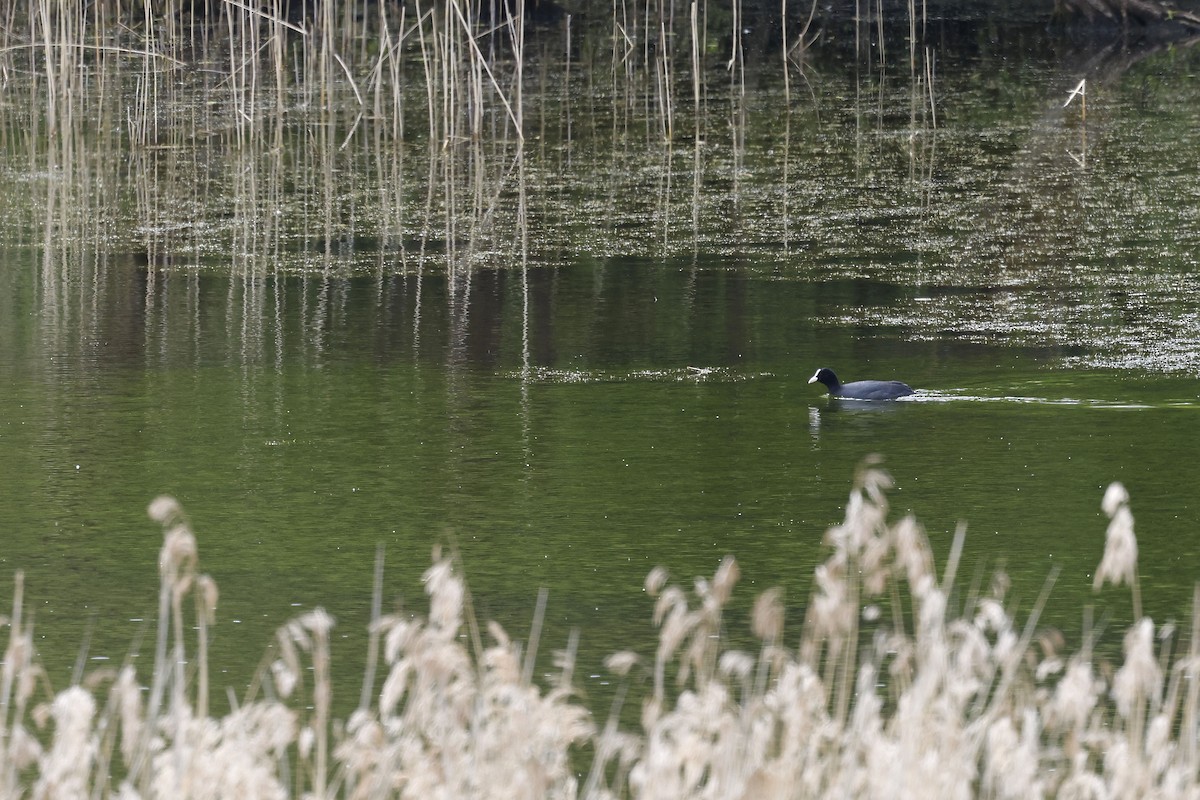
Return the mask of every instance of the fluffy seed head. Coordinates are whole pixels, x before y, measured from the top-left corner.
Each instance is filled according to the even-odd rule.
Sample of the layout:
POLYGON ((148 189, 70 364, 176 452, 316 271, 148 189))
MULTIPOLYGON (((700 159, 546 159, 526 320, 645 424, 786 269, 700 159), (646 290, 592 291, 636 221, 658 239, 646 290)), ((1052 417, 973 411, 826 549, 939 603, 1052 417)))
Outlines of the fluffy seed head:
POLYGON ((1107 530, 1104 553, 1094 576, 1093 589, 1098 591, 1106 581, 1118 586, 1123 583, 1133 585, 1135 581, 1138 549, 1134 528, 1134 519, 1127 503, 1128 495, 1119 483, 1114 483, 1106 493, 1103 503, 1104 509, 1111 519, 1107 530))
POLYGON ((714 596, 718 603, 723 605, 727 602, 740 575, 740 570, 733 556, 725 556, 722 561, 713 579, 712 588, 714 596))
POLYGON ((781 634, 784 620, 784 613, 782 601, 782 590, 778 587, 774 587, 760 594, 755 601, 752 614, 752 628, 755 635, 764 640, 777 640, 781 634))
POLYGON ((668 578, 668 574, 667 570, 660 566, 656 566, 648 574, 645 580, 644 585, 645 591, 652 596, 656 596, 665 584, 668 578))
POLYGON ((155 521, 165 525, 173 521, 180 515, 182 510, 177 500, 171 496, 165 495, 161 495, 153 500, 149 505, 147 509, 148 516, 155 521))
POLYGON ((1114 676, 1112 692, 1119 713, 1127 718, 1133 713, 1139 700, 1157 697, 1162 685, 1162 673, 1155 655, 1153 640, 1153 622, 1148 618, 1143 618, 1126 632, 1123 648, 1125 655, 1124 663, 1114 676))
POLYGON ((1111 518, 1115 515, 1120 506, 1128 504, 1129 496, 1127 491, 1121 482, 1112 482, 1106 490, 1102 503, 1102 508, 1107 515, 1111 518))
POLYGON ((609 655, 605 660, 605 667, 618 676, 625 676, 634 665, 638 662, 639 658, 636 653, 629 651, 622 651, 609 655))

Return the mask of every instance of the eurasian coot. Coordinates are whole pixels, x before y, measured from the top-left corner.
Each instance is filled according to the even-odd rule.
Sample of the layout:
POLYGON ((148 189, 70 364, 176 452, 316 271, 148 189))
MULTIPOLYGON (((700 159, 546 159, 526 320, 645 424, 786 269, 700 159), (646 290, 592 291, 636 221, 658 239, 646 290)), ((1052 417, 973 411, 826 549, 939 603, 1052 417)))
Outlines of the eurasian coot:
POLYGON ((842 384, 833 371, 827 368, 820 368, 809 381, 810 384, 820 382, 827 388, 830 396, 850 399, 869 400, 891 400, 914 394, 914 390, 906 384, 898 381, 863 380, 842 384))

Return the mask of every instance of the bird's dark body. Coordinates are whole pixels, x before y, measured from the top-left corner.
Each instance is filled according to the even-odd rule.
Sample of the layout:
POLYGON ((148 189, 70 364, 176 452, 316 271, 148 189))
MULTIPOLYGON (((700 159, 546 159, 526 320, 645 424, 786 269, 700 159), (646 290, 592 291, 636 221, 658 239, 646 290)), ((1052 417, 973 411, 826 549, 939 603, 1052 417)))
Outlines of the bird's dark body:
POLYGON ((862 380, 842 384, 832 370, 822 367, 814 374, 809 383, 819 382, 827 388, 830 396, 858 400, 892 400, 914 394, 914 390, 904 382, 896 381, 862 380))

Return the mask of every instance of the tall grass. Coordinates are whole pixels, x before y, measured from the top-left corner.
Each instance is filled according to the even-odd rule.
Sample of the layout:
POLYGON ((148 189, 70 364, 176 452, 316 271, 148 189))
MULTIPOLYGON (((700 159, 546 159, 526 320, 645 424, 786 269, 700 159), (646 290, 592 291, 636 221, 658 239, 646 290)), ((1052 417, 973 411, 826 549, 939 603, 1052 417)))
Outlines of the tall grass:
MULTIPOLYGON (((1071 653, 1038 628, 1053 579, 1023 620, 1017 618, 997 579, 988 593, 961 595, 954 578, 966 552, 961 528, 940 572, 922 529, 912 517, 889 518, 886 473, 868 463, 856 479, 843 522, 825 533, 829 556, 818 568, 803 620, 789 620, 780 590, 767 590, 755 600, 750 625, 756 649, 736 649, 727 642, 725 613, 740 573, 732 556, 686 591, 657 568, 645 580, 659 637, 655 653, 616 652, 606 662, 620 684, 611 713, 603 721, 578 701, 573 686, 576 638, 554 656, 554 670, 540 685, 532 679, 538 625, 526 651, 493 622, 480 631, 455 562, 437 551, 423 578, 430 603, 424 617, 378 614, 371 625, 370 664, 358 707, 345 721, 332 719, 331 616, 317 608, 283 624, 246 698, 213 703, 204 662, 217 585, 199 572, 196 540, 177 502, 159 497, 149 512, 163 527, 160 604, 152 675, 138 676, 131 665, 81 676, 69 687, 54 690, 37 662, 18 575, 0 681, 0 794, 4 797, 374 797, 668 798, 695 797, 1194 797, 1200 789, 1200 630, 1195 619, 1183 642, 1147 617, 1131 621, 1119 663, 1104 664, 1093 647, 1095 630, 1071 653), (640 708, 640 725, 630 730, 619 712, 628 703, 640 708)), ((1137 597, 1136 543, 1128 495, 1114 483, 1102 503, 1111 520, 1095 584, 1128 583, 1137 597)), ((381 609, 381 561, 373 606, 381 609)))
MULTIPOLYGON (((143 85, 139 103, 129 109, 128 125, 142 144, 155 140, 154 124, 161 120, 159 92, 171 90, 187 72, 199 68, 220 76, 219 87, 229 99, 225 123, 233 128, 235 146, 244 147, 271 133, 270 117, 308 108, 353 115, 346 138, 363 127, 382 125, 398 139, 414 135, 397 117, 404 95, 419 85, 425 93, 425 120, 430 140, 445 145, 466 138, 494 137, 498 119, 518 138, 524 137, 524 84, 532 52, 526 45, 525 3, 481 3, 476 0, 414 0, 404 3, 360 3, 350 0, 317 3, 168 0, 160 3, 123 3, 112 0, 35 0, 23 11, 10 7, 0 47, 0 74, 43 73, 46 116, 52 131, 64 122, 62 116, 91 93, 88 79, 100 65, 139 58, 143 85), (373 102, 368 102, 363 86, 374 87, 373 102), (398 74, 397 63, 410 64, 406 75, 398 74), (393 96, 390 110, 384 103, 384 94, 393 96), (37 55, 36 60, 22 57, 26 49, 37 55)), ((599 37, 610 17, 614 112, 621 103, 647 111, 648 130, 669 141, 682 129, 679 118, 690 112, 695 120, 704 116, 700 87, 707 85, 707 52, 719 45, 735 91, 746 92, 745 16, 740 0, 710 15, 708 1, 680 4, 661 0, 612 0, 611 14, 590 7, 582 26, 564 18, 568 59, 575 38, 599 37), (690 83, 692 106, 679 101, 690 83), (692 46, 676 46, 685 35, 692 46), (682 31, 685 10, 690 30, 682 31)), ((780 4, 785 81, 818 7, 814 1, 800 34, 788 31, 788 2, 780 4)), ((605 71, 598 53, 590 47, 591 62, 577 65, 592 74, 605 71)))
MULTIPOLYGON (((151 263, 203 269, 217 239, 232 244, 232 272, 261 278, 316 253, 302 268, 313 274, 330 275, 366 234, 389 244, 378 252, 380 274, 393 253, 404 269, 444 266, 458 296, 479 264, 514 263, 510 219, 519 163, 537 186, 561 177, 541 159, 561 146, 569 159, 576 130, 594 133, 610 121, 615 160, 633 143, 659 148, 670 182, 683 163, 670 149, 678 136, 692 136, 692 187, 712 184, 710 167, 731 157, 735 202, 741 188, 748 120, 747 71, 805 75, 805 54, 829 12, 818 4, 780 4, 783 60, 747 50, 743 4, 623 0, 551 26, 533 27, 521 3, 421 0, 397 4, 332 0, 326 3, 165 0, 161 3, 66 0, 38 0, 6 8, 0 42, 0 69, 8 99, 0 110, 0 137, 29 152, 29 173, 66 176, 47 203, 47 234, 99 228, 121 210, 110 198, 123 187, 132 187, 151 263), (537 97, 535 81, 548 74, 564 77, 551 98, 537 97), (362 182, 378 187, 369 207, 356 204, 362 182), (582 125, 546 118, 558 110, 584 114, 582 125), (715 113, 711 95, 728 92, 729 114, 715 113), (235 210, 237 225, 224 227, 225 208, 235 210), (518 156, 528 137, 539 152, 518 156)), ((932 113, 932 69, 925 69, 932 113)))

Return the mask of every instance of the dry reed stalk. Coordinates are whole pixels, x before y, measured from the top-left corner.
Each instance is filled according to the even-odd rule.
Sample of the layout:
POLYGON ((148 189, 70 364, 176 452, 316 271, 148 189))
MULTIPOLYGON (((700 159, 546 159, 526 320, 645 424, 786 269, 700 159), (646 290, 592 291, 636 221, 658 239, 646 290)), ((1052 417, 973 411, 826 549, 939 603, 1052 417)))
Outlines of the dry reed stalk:
MULTIPOLYGON (((271 72, 274 78, 275 112, 277 117, 282 115, 285 111, 286 106, 285 101, 286 84, 285 77, 285 31, 289 29, 289 24, 283 17, 283 0, 271 0, 270 13, 268 22, 270 26, 269 47, 270 54, 271 72)), ((301 35, 306 35, 302 28, 298 30, 301 35)), ((298 26, 290 26, 294 29, 298 26)))
POLYGON ((660 45, 656 52, 655 63, 656 95, 660 134, 663 141, 670 143, 673 139, 673 130, 674 105, 672 85, 674 80, 671 70, 671 56, 669 50, 667 31, 664 25, 660 25, 659 32, 660 45))
POLYGON ((743 27, 742 22, 742 0, 733 0, 732 7, 732 53, 726 67, 731 74, 732 87, 734 88, 734 97, 745 97, 745 73, 744 54, 742 44, 743 27))
MULTIPOLYGON (((816 17, 817 7, 817 0, 813 0, 810 5, 808 15, 803 25, 796 35, 793 43, 785 49, 785 61, 794 61, 802 71, 808 49, 816 41, 817 33, 809 39, 809 32, 816 17)), ((858 34, 856 17, 856 49, 858 34)), ((800 72, 803 78, 803 71, 800 72)))
POLYGON ((229 12, 226 16, 227 31, 229 46, 229 82, 231 103, 235 111, 234 129, 237 133, 239 147, 245 147, 245 114, 243 106, 245 93, 244 88, 245 74, 239 67, 239 52, 238 43, 242 42, 239 32, 239 23, 242 17, 229 12))
POLYGON ((787 11, 788 5, 788 0, 781 0, 780 7, 781 50, 784 84, 784 92, 785 102, 790 105, 790 74, 789 63, 790 49, 789 45, 787 11))
POLYGON ((791 225, 790 204, 791 185, 790 181, 791 169, 791 126, 792 116, 791 111, 790 96, 784 95, 786 104, 782 166, 782 181, 781 214, 782 242, 784 253, 790 252, 791 239, 790 234, 791 225))
POLYGON ((932 48, 927 47, 925 53, 925 67, 926 83, 928 90, 928 97, 931 123, 931 127, 936 130, 937 124, 935 93, 936 53, 932 48))
POLYGON ((417 12, 418 18, 415 24, 421 51, 421 60, 424 76, 424 84, 426 92, 427 110, 430 142, 437 142, 441 138, 437 124, 436 81, 436 64, 434 58, 435 51, 433 45, 436 41, 436 37, 431 33, 427 39, 425 28, 426 18, 430 21, 431 26, 436 30, 433 9, 422 13, 420 0, 417 0, 417 12))
POLYGON ((693 96, 694 137, 698 146, 701 138, 701 120, 702 116, 701 105, 701 45, 698 18, 698 8, 696 0, 690 3, 689 22, 691 37, 691 57, 693 96))
POLYGON ((476 17, 476 10, 473 4, 467 3, 465 8, 457 2, 451 4, 461 25, 461 41, 471 41, 472 45, 466 49, 467 60, 466 67, 466 95, 467 129, 472 140, 477 141, 482 137, 484 114, 484 92, 483 71, 486 61, 485 57, 475 42, 476 34, 480 26, 476 17))
POLYGON ((1078 156, 1067 150, 1068 154, 1084 169, 1087 164, 1087 128, 1086 105, 1086 79, 1082 79, 1070 93, 1062 108, 1069 106, 1077 96, 1080 101, 1080 152, 1078 156))
POLYGON ((364 677, 357 712, 365 712, 369 709, 375 690, 375 679, 379 653, 380 631, 380 621, 382 613, 384 555, 385 549, 381 542, 377 546, 372 585, 371 614, 368 630, 369 634, 364 677))
MULTIPOLYGON (((457 0, 450 0, 449 4, 462 30, 458 32, 467 46, 468 62, 476 75, 474 82, 474 94, 482 105, 482 74, 486 74, 501 104, 517 129, 518 136, 523 137, 521 121, 509 100, 505 96, 491 68, 479 47, 474 35, 474 28, 457 0)), ((517 58, 518 74, 520 74, 520 65, 523 58, 524 33, 523 10, 514 18, 511 14, 508 18, 517 58)), ((463 49, 456 39, 456 51, 463 49)), ((520 86, 518 82, 516 90, 519 98, 520 86)), ((468 4, 468 14, 472 7, 468 4)), ((457 59, 453 59, 448 63, 453 63, 457 59)))
MULTIPOLYGON (((524 97, 523 93, 526 55, 526 24, 524 3, 517 3, 515 16, 510 7, 507 16, 507 23, 512 44, 515 70, 512 105, 506 105, 515 126, 517 138, 521 142, 525 140, 524 123, 524 97), (515 108, 515 114, 511 113, 515 108)), ((524 163, 522 159, 522 177, 524 163)))
POLYGON ((916 66, 917 40, 916 23, 916 13, 915 0, 908 0, 907 7, 907 13, 909 25, 908 37, 909 51, 910 80, 915 86, 917 77, 916 66))
POLYGON ((195 597, 197 621, 197 659, 198 671, 196 713, 202 718, 206 718, 209 713, 208 627, 214 624, 218 597, 218 589, 214 580, 209 575, 202 575, 197 579, 195 597))
POLYGON ((855 48, 856 58, 862 59, 862 28, 864 24, 861 13, 862 9, 861 5, 864 0, 855 0, 854 20, 855 40, 855 48))
POLYGON ((23 724, 26 707, 32 693, 35 677, 33 660, 34 652, 31 632, 24 619, 24 574, 20 570, 14 575, 13 607, 11 615, 2 621, 9 627, 9 637, 0 671, 0 772, 6 797, 16 797, 22 771, 36 758, 36 751, 29 752, 31 742, 23 724))

